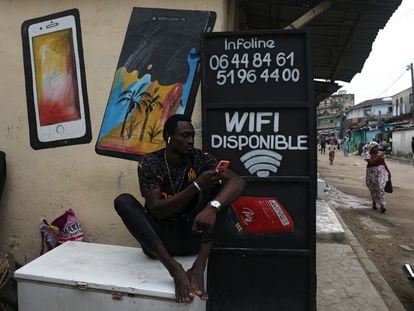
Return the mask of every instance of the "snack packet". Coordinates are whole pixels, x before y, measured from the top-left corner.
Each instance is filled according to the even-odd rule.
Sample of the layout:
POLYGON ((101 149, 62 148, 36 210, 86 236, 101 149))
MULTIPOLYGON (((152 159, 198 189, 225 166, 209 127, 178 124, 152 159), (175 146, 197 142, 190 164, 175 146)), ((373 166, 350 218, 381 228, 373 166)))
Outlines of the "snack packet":
POLYGON ((84 241, 84 234, 80 223, 72 209, 67 209, 65 213, 54 220, 51 224, 59 229, 59 240, 58 238, 59 243, 63 243, 67 241, 84 241))

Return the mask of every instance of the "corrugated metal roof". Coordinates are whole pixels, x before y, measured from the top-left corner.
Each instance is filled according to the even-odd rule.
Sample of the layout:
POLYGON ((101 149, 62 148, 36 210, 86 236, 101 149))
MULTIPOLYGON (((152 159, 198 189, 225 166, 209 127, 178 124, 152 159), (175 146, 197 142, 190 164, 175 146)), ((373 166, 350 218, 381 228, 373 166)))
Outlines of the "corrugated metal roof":
POLYGON ((327 80, 328 82, 315 85, 315 94, 318 101, 330 95, 339 88, 335 83, 336 80, 350 82, 353 76, 361 71, 364 63, 368 57, 375 39, 379 30, 383 28, 391 16, 401 3, 402 0, 311 0, 304 1, 289 0, 239 0, 238 2, 241 12, 241 18, 240 29, 258 30, 263 29, 283 29, 316 6, 322 3, 329 3, 329 7, 304 26, 311 29, 311 38, 314 73, 314 78, 327 80))

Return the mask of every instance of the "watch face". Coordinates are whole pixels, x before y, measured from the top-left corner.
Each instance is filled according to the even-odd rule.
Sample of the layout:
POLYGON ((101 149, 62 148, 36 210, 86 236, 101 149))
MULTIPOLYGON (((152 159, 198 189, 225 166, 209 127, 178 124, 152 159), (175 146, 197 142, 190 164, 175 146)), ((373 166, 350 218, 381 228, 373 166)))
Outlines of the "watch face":
POLYGON ((221 207, 221 203, 219 201, 215 200, 214 200, 210 202, 210 205, 218 209, 221 207))

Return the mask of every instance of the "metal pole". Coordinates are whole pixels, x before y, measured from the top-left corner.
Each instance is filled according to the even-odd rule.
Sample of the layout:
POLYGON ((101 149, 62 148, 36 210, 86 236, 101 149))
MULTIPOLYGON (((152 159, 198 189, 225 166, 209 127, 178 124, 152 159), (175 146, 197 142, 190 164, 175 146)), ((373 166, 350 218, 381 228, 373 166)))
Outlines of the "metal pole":
POLYGON ((411 76, 411 89, 412 87, 411 94, 412 94, 411 96, 412 112, 412 121, 414 124, 414 76, 413 67, 413 63, 410 64, 411 76))

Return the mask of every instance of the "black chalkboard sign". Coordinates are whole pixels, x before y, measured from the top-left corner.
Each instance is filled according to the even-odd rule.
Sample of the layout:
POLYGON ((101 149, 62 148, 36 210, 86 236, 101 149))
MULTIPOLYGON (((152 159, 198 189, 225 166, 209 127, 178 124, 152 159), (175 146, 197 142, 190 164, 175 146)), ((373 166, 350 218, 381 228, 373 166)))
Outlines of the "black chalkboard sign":
POLYGON ((303 33, 279 33, 276 37, 274 32, 263 32, 255 35, 248 33, 236 35, 232 33, 218 37, 209 37, 203 43, 204 58, 205 62, 203 66, 204 87, 209 89, 204 99, 209 102, 218 102, 237 101, 241 104, 252 101, 301 102, 308 100, 310 92, 307 78, 308 74, 306 44, 303 33))
POLYGON ((301 31, 263 31, 261 32, 223 33, 205 34, 202 41, 202 61, 203 141, 203 148, 218 157, 231 161, 231 169, 243 176, 263 178, 283 176, 308 177, 314 168, 311 155, 315 142, 315 129, 312 78, 307 32, 301 31))
POLYGON ((231 169, 243 176, 269 177, 276 176, 307 176, 310 168, 308 159, 309 147, 309 136, 307 114, 307 109, 303 108, 269 107, 261 108, 257 107, 245 108, 227 108, 205 109, 205 120, 214 120, 214 126, 206 126, 203 131, 204 137, 204 147, 209 152, 223 159, 231 160, 231 169))
POLYGON ((220 242, 210 255, 208 273, 209 310, 314 310, 316 299, 315 258, 316 142, 316 118, 313 97, 313 80, 308 31, 281 31, 229 32, 204 34, 202 38, 201 54, 202 68, 202 99, 203 149, 221 159, 230 160, 230 169, 246 179, 247 187, 242 196, 228 210, 226 224, 217 228, 220 242), (279 219, 289 218, 289 230, 277 231, 278 222, 265 213, 277 211, 279 219), (222 271, 228 268, 230 262, 236 278, 222 279, 222 271), (247 266, 254 268, 257 273, 243 273, 247 266), (223 295, 222 288, 234 289, 223 295), (264 202, 277 202, 278 207, 273 206, 264 202), (264 278, 269 279, 273 282, 265 282, 264 278))

